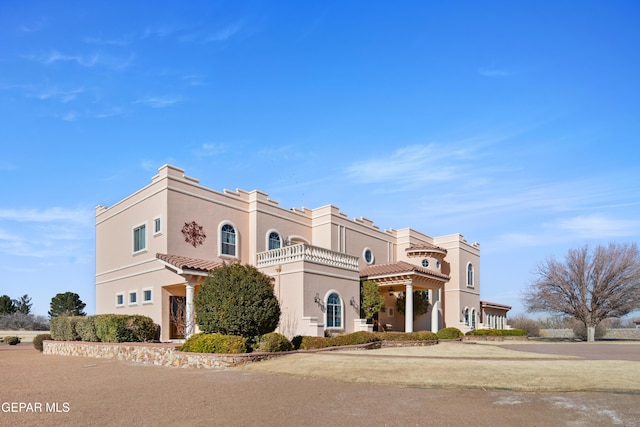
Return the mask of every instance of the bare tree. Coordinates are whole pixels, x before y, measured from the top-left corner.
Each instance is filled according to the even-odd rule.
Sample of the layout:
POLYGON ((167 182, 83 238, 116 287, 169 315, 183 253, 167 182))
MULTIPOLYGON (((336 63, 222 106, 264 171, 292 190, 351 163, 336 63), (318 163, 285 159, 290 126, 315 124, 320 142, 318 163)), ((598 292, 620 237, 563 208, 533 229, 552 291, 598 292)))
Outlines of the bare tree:
POLYGON ((592 251, 586 244, 583 248, 569 250, 563 263, 551 258, 537 266, 537 278, 526 290, 524 296, 524 304, 530 312, 544 311, 555 314, 566 314, 582 322, 587 329, 587 341, 595 340, 595 327, 606 318, 623 316, 640 308, 640 253, 636 244, 619 244, 612 243, 607 246, 599 245, 592 251))

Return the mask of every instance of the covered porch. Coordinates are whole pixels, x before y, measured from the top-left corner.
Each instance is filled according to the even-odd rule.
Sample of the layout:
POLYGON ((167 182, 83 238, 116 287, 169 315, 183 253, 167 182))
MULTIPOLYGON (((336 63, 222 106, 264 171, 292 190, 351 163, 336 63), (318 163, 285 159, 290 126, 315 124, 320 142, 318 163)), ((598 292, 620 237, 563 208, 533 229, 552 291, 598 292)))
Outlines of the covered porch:
POLYGON ((424 291, 428 292, 430 306, 428 311, 421 319, 417 319, 424 328, 425 324, 431 332, 436 332, 443 327, 444 293, 444 285, 450 279, 447 275, 403 261, 393 263, 369 266, 360 271, 360 277, 362 281, 368 280, 377 283, 381 294, 385 300, 384 312, 379 313, 378 321, 384 330, 394 330, 408 332, 414 332, 415 328, 414 321, 413 300, 415 291, 424 291), (405 311, 404 316, 396 311, 396 301, 402 292, 405 297, 405 311))
POLYGON ((187 338, 195 333, 197 328, 195 320, 194 298, 198 288, 208 276, 209 271, 222 264, 218 262, 203 260, 173 255, 162 254, 158 253, 156 257, 166 268, 179 275, 184 280, 171 285, 164 286, 162 299, 163 303, 162 314, 161 334, 163 340, 187 338))

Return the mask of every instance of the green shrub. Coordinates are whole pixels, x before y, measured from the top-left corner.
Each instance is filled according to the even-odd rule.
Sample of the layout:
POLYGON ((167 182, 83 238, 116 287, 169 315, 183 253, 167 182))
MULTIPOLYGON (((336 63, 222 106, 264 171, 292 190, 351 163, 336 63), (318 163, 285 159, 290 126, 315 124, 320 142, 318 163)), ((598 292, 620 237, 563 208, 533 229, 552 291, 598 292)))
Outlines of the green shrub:
POLYGON ((295 350, 297 350, 301 348, 303 337, 299 335, 297 335, 292 338, 291 342, 295 350))
POLYGON ((5 343, 9 345, 16 345, 21 342, 18 336, 5 336, 4 339, 4 343, 5 343))
POLYGON ((433 340, 437 341, 438 339, 437 334, 427 331, 418 331, 410 333, 400 332, 377 332, 376 335, 380 340, 385 341, 412 341, 433 340))
POLYGON ((196 319, 201 330, 207 333, 217 333, 229 335, 240 335, 246 337, 260 336, 274 331, 279 323, 281 311, 279 303, 272 290, 271 278, 250 265, 245 265, 237 263, 230 264, 226 263, 210 272, 208 277, 201 286, 195 300, 196 314, 196 319))
POLYGON ((141 315, 133 315, 128 317, 125 322, 125 326, 131 333, 132 342, 148 342, 156 340, 158 335, 158 328, 157 326, 150 317, 141 315))
POLYGON ((325 337, 312 337, 306 336, 302 337, 300 346, 299 348, 307 350, 312 349, 317 349, 329 347, 353 345, 363 344, 380 341, 380 339, 375 333, 364 331, 360 331, 354 333, 339 335, 327 338, 325 337))
POLYGON ((436 335, 437 335, 438 339, 442 340, 457 339, 463 336, 464 334, 458 329, 454 327, 448 327, 442 329, 438 331, 436 335))
POLYGON ((323 348, 330 347, 329 338, 313 336, 303 336, 299 348, 305 350, 318 349, 323 348))
POLYGON ((106 314, 94 316, 95 333, 99 340, 105 342, 147 342, 155 340, 157 335, 157 328, 152 319, 147 316, 137 315, 127 315, 106 314))
POLYGON ((501 330, 495 329, 478 329, 467 332, 465 335, 470 336, 502 336, 501 330))
POLYGON ((263 352, 281 352, 290 351, 294 349, 293 344, 283 335, 275 332, 271 332, 262 336, 259 344, 258 351, 263 352))
POLYGON ((438 337, 436 333, 428 331, 419 331, 412 333, 416 336, 415 340, 424 341, 438 341, 438 337))
POLYGON ((81 317, 76 323, 76 331, 81 341, 92 342, 96 342, 100 341, 96 333, 95 324, 95 316, 81 317))
POLYGON ((85 317, 83 316, 61 316, 59 317, 55 317, 50 320, 50 333, 54 340, 63 341, 75 341, 82 340, 76 329, 77 323, 85 317))
POLYGON ((179 351, 202 353, 213 353, 230 354, 247 353, 247 341, 245 337, 217 334, 198 333, 191 336, 179 349, 179 351))
POLYGON ((43 351, 43 341, 46 340, 52 340, 52 336, 49 334, 40 334, 34 337, 32 342, 35 349, 41 352, 43 351))
POLYGON ((503 329, 505 330, 501 330, 501 335, 504 336, 527 336, 527 331, 522 329, 503 329))
POLYGON ((328 337, 329 346, 339 346, 354 345, 363 344, 380 341, 380 339, 374 333, 365 331, 354 332, 354 333, 339 335, 329 338, 328 337))

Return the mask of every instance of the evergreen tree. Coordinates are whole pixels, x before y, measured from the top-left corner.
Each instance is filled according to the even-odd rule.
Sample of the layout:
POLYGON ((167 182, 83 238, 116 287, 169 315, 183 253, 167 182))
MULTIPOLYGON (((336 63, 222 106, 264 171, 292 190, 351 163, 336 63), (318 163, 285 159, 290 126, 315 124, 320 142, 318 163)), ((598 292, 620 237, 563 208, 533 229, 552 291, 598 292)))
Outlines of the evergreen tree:
POLYGON ((208 277, 202 285, 195 301, 197 323, 202 331, 208 333, 220 333, 230 335, 240 335, 246 337, 252 337, 266 334, 275 330, 279 322, 281 311, 278 301, 274 294, 270 278, 251 265, 243 265, 238 263, 230 264, 226 263, 210 272, 208 277))
POLYGON ((31 298, 27 295, 29 294, 25 294, 17 301, 16 308, 17 312, 24 314, 30 314, 32 305, 31 300, 31 298))
POLYGON ((11 299, 10 297, 6 295, 2 295, 1 297, 0 295, 0 315, 5 314, 12 314, 16 312, 16 307, 15 300, 11 299))
POLYGON ((84 316, 87 314, 81 310, 85 309, 86 304, 82 301, 77 293, 69 292, 55 294, 57 295, 52 298, 50 306, 51 308, 48 313, 50 318, 62 316, 84 316))

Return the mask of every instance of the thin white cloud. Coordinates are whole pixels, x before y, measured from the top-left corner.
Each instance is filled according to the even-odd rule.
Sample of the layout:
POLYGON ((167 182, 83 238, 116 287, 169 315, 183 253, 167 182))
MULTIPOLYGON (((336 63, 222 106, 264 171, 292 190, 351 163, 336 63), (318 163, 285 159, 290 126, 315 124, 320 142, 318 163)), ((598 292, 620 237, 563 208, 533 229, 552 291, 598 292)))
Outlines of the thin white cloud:
POLYGON ((242 22, 237 22, 229 25, 205 37, 204 42, 219 42, 228 40, 242 29, 242 22))
POLYGON ((99 45, 114 46, 127 46, 131 44, 134 38, 130 37, 114 38, 109 39, 98 37, 86 37, 82 40, 87 44, 99 45))
POLYGON ((599 239, 634 236, 640 234, 640 220, 626 220, 616 219, 599 214, 595 214, 561 219, 554 224, 551 224, 550 227, 570 234, 580 238, 593 239, 599 239))
POLYGON ((150 97, 140 98, 133 103, 137 104, 141 104, 146 105, 152 108, 165 108, 177 103, 181 100, 177 97, 161 96, 148 96, 150 97))
POLYGON ((401 148, 389 155, 362 161, 355 162, 348 166, 346 171, 349 178, 355 182, 363 184, 372 183, 384 183, 389 189, 394 188, 398 189, 398 185, 404 186, 400 189, 405 190, 407 185, 411 187, 429 182, 444 182, 459 179, 468 173, 463 169, 463 163, 470 158, 474 150, 470 147, 456 147, 452 148, 432 143, 425 145, 413 145, 401 148))
POLYGON ((227 151, 228 147, 226 144, 218 143, 203 143, 194 153, 199 157, 210 157, 219 155, 227 151))
POLYGON ((37 223, 60 222, 66 222, 78 224, 89 224, 93 219, 93 211, 85 209, 70 209, 59 207, 54 207, 45 209, 20 209, 0 208, 0 220, 20 222, 33 222, 37 223))
POLYGON ((84 92, 84 88, 82 87, 74 89, 70 89, 66 90, 55 87, 53 88, 49 88, 43 91, 36 95, 36 98, 42 100, 57 100, 63 103, 67 103, 76 99, 78 95, 82 94, 84 92))
POLYGON ((67 121, 75 121, 79 119, 81 114, 74 110, 71 110, 61 115, 62 120, 67 121))
POLYGON ((478 72, 481 76, 488 77, 496 78, 505 77, 509 77, 514 74, 512 71, 502 68, 497 67, 492 65, 492 66, 479 67, 478 72))
POLYGON ((99 59, 99 55, 95 54, 89 56, 77 55, 69 55, 63 54, 57 51, 52 51, 51 53, 45 56, 40 58, 40 62, 48 65, 53 64, 59 62, 73 62, 84 67, 93 67, 98 63, 99 59))

